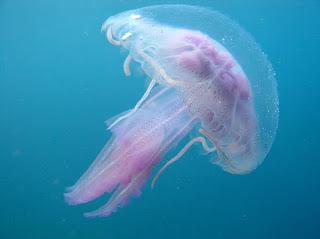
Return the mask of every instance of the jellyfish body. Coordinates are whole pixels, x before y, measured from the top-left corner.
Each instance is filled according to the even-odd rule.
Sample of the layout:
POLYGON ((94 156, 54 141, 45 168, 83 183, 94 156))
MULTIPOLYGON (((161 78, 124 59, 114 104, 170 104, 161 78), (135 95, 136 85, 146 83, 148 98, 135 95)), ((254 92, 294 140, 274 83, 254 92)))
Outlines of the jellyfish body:
POLYGON ((154 178, 153 185, 163 170, 179 158, 195 143, 199 142, 215 164, 221 166, 225 171, 235 174, 245 174, 256 168, 264 159, 269 151, 275 135, 278 119, 278 101, 273 70, 266 57, 250 36, 231 20, 217 12, 196 7, 181 5, 164 5, 144 8, 125 12, 107 19, 102 28, 111 44, 120 46, 128 50, 129 54, 124 63, 123 70, 128 77, 131 73, 130 64, 133 60, 138 63, 143 71, 150 79, 150 84, 145 93, 133 109, 112 120, 109 124, 114 136, 110 143, 106 145, 93 164, 66 195, 67 201, 72 204, 88 202, 106 192, 110 192, 117 187, 114 194, 105 206, 86 216, 107 216, 119 206, 124 205, 131 195, 137 195, 150 174, 152 168, 192 130, 197 129, 200 134, 191 140, 174 158, 167 162, 154 178), (204 19, 197 24, 199 16, 204 19), (203 27, 209 25, 209 30, 203 27))
POLYGON ((213 142, 217 149, 218 156, 213 162, 219 165, 225 170, 231 173, 240 174, 248 173, 257 167, 265 157, 268 151, 262 147, 257 132, 257 122, 253 101, 253 96, 250 84, 246 75, 240 65, 228 50, 221 44, 200 31, 178 28, 156 22, 147 15, 143 14, 139 10, 124 13, 108 19, 103 25, 102 30, 106 32, 108 40, 113 44, 120 45, 129 50, 129 55, 124 65, 125 72, 129 72, 128 59, 138 62, 145 73, 160 84, 176 88, 181 97, 193 115, 201 120, 204 134, 213 142))

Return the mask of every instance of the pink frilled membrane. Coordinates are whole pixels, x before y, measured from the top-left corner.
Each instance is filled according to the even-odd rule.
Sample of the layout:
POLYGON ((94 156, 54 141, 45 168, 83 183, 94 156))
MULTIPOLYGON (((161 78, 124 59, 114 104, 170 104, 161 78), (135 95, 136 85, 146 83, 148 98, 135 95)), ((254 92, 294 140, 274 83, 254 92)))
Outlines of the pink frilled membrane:
POLYGON ((180 159, 187 150, 195 144, 199 144, 212 163, 233 174, 247 174, 259 166, 269 152, 276 133, 279 112, 275 76, 271 65, 264 54, 252 38, 233 21, 218 12, 198 7, 182 5, 163 5, 148 7, 125 12, 107 19, 102 28, 111 44, 122 47, 129 52, 123 66, 125 75, 131 76, 130 63, 135 61, 149 79, 149 86, 134 108, 107 121, 108 128, 113 133, 112 137, 83 176, 65 193, 65 198, 68 203, 73 205, 90 202, 105 193, 114 193, 106 204, 97 210, 84 214, 89 217, 107 216, 126 204, 130 198, 141 194, 141 189, 150 176, 153 168, 164 158, 168 151, 178 148, 176 156, 166 162, 162 168, 155 175, 151 185, 153 187, 159 176, 169 165, 180 159), (183 146, 180 142, 192 132, 193 137, 183 146))

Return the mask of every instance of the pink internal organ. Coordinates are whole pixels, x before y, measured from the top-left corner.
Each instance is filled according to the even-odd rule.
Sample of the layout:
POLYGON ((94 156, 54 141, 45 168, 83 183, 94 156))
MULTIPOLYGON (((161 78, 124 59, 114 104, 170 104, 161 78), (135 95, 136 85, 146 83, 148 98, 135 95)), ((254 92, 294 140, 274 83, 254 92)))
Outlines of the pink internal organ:
MULTIPOLYGON (((174 49, 169 50, 166 52, 175 52, 176 65, 178 66, 177 72, 184 72, 181 77, 184 84, 178 87, 183 97, 191 112, 200 118, 204 129, 217 148, 224 152, 225 160, 234 159, 238 156, 242 158, 251 158, 249 154, 253 153, 252 144, 255 138, 256 122, 254 114, 252 95, 249 83, 241 68, 231 54, 224 49, 220 44, 213 40, 198 32, 184 31, 181 35, 174 40, 171 45, 174 49)), ((232 168, 233 173, 242 173, 240 168, 238 172, 232 168)), ((233 162, 230 160, 229 163, 232 167, 233 162)), ((228 172, 232 169, 225 168, 228 172)))

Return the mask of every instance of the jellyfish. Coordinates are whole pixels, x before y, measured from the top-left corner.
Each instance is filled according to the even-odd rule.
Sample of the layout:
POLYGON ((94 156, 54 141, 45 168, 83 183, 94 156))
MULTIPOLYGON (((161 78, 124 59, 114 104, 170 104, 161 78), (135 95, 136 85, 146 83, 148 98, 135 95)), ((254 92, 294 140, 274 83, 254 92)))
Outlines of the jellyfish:
POLYGON ((181 5, 158 5, 127 11, 108 18, 102 26, 102 30, 111 44, 127 50, 128 55, 123 64, 124 75, 130 76, 132 71, 131 63, 136 62, 150 81, 145 92, 132 109, 105 121, 113 136, 98 155, 92 164, 75 185, 66 189, 65 198, 68 203, 73 205, 90 202, 105 193, 113 193, 108 202, 98 210, 84 214, 89 217, 108 216, 128 203, 130 198, 140 195, 143 186, 152 174, 152 170, 163 160, 168 152, 178 148, 176 155, 165 163, 154 176, 151 185, 153 187, 164 170, 176 161, 182 158, 185 152, 195 144, 199 144, 212 163, 233 174, 247 174, 259 166, 270 151, 277 129, 279 111, 275 75, 271 65, 266 56, 251 36, 232 20, 216 11, 200 7, 181 5), (181 145, 184 139, 194 135, 185 145, 181 145))

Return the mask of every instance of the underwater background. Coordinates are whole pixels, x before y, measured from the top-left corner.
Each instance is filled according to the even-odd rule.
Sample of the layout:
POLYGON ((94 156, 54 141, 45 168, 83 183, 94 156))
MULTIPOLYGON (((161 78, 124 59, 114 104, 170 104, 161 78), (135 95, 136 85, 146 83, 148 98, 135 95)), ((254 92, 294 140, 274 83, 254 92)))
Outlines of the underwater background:
POLYGON ((319 151, 320 117, 320 69, 319 65, 320 45, 320 1, 316 0, 215 0, 172 1, 130 0, 69 0, 0 0, 0 239, 15 238, 93 238, 154 238, 320 238, 320 155, 319 151), (272 63, 277 76, 280 105, 280 117, 277 135, 271 151, 261 166, 250 174, 242 176, 232 175, 209 163, 207 158, 193 148, 178 162, 163 174, 154 189, 150 190, 150 179, 139 198, 131 200, 130 204, 108 218, 86 219, 82 213, 96 208, 107 200, 107 195, 88 205, 72 207, 64 203, 63 194, 66 186, 73 184, 87 168, 110 136, 103 121, 131 107, 144 93, 145 83, 133 77, 126 79, 121 66, 126 56, 118 47, 111 46, 100 32, 101 25, 106 18, 122 11, 144 6, 164 3, 181 3, 209 7, 229 16, 252 34, 272 63))

